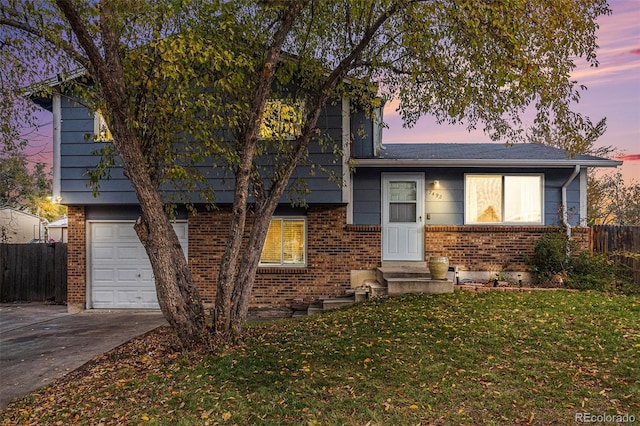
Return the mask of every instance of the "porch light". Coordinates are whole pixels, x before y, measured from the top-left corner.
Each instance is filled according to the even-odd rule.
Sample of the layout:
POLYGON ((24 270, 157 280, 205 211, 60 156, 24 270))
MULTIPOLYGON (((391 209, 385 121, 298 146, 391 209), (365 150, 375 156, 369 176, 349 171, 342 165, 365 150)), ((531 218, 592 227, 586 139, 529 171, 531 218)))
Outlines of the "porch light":
POLYGON ((434 189, 438 189, 440 188, 440 184, 439 180, 434 180, 432 183, 432 185, 434 189))

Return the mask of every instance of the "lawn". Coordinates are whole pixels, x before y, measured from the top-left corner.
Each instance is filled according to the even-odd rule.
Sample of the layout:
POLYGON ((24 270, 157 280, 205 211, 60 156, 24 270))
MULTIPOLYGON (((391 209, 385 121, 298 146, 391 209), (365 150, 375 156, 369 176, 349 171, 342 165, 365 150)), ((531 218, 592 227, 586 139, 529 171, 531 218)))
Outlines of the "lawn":
POLYGON ((407 424, 572 424, 579 412, 620 420, 632 416, 640 422, 640 299, 636 297, 611 296, 595 292, 569 292, 479 293, 458 291, 451 295, 411 296, 373 300, 354 307, 305 318, 250 325, 244 342, 217 355, 183 354, 172 349, 175 339, 167 329, 160 329, 100 357, 61 380, 10 405, 3 415, 4 424, 240 424, 372 425, 407 424))

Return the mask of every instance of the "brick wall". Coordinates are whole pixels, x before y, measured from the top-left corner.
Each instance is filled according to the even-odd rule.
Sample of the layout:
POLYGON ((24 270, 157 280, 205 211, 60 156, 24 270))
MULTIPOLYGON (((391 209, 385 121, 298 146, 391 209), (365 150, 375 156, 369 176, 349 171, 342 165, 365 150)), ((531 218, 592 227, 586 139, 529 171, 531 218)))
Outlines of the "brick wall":
MULTIPOLYGON (((303 299, 308 301, 322 297, 340 295, 350 287, 350 270, 375 269, 380 263, 381 231, 379 226, 346 225, 346 207, 314 206, 307 211, 307 267, 259 267, 252 295, 251 305, 256 308, 289 305, 293 299, 303 299)), ((189 264, 197 285, 205 302, 209 304, 214 302, 219 262, 225 247, 230 216, 229 210, 201 211, 189 216, 189 264)))
MULTIPOLYGON (((435 226, 425 226, 425 258, 432 256, 449 256, 450 264, 458 266, 461 271, 529 271, 525 258, 533 254, 534 245, 545 232, 558 232, 558 228, 553 228, 541 226, 435 226)), ((572 228, 572 238, 577 244, 580 250, 587 250, 589 235, 588 228, 572 228)))
POLYGON ((68 311, 77 311, 85 308, 86 296, 86 225, 85 210, 83 206, 69 206, 67 214, 68 218, 68 260, 67 297, 68 311))
MULTIPOLYGON (((342 206, 311 206, 307 213, 307 267, 259 268, 250 304, 255 308, 289 306, 294 298, 309 301, 323 297, 340 295, 350 287, 350 274, 352 270, 373 270, 381 264, 381 225, 346 225, 346 208, 342 206)), ((425 259, 434 256, 449 256, 451 264, 459 267, 461 271, 528 271, 524 256, 532 254, 534 245, 543 233, 558 229, 541 226, 434 226, 425 226, 425 259)), ((201 211, 189 215, 189 264, 195 281, 206 305, 215 302, 218 267, 226 243, 230 217, 230 210, 221 209, 214 211, 201 211)), ((70 206, 68 211, 69 225, 68 262, 68 300, 69 310, 83 309, 86 302, 86 221, 84 207, 70 206)), ((572 228, 572 237, 583 251, 589 248, 589 228, 572 228)))

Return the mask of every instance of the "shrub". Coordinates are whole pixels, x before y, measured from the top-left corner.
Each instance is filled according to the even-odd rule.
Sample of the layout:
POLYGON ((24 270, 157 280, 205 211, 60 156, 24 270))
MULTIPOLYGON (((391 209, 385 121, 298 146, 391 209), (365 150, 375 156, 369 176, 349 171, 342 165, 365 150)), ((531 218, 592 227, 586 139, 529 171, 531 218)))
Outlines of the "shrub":
POLYGON ((533 256, 527 258, 531 272, 541 283, 545 283, 552 282, 557 275, 566 275, 569 258, 566 253, 567 237, 561 233, 557 232, 551 232, 543 235, 535 244, 533 256))
POLYGON ((562 284, 569 288, 585 290, 594 290, 629 294, 640 293, 640 289, 634 287, 632 283, 630 267, 624 263, 620 256, 608 256, 604 254, 591 255, 587 252, 581 252, 569 257, 566 250, 567 237, 560 232, 544 234, 535 244, 533 256, 527 259, 532 273, 537 279, 541 285, 558 284, 558 277, 562 278, 562 284))
POLYGON ((616 276, 614 268, 614 262, 610 261, 606 256, 601 254, 591 255, 585 251, 570 259, 570 264, 566 284, 570 288, 585 290, 614 291, 615 289, 616 276))

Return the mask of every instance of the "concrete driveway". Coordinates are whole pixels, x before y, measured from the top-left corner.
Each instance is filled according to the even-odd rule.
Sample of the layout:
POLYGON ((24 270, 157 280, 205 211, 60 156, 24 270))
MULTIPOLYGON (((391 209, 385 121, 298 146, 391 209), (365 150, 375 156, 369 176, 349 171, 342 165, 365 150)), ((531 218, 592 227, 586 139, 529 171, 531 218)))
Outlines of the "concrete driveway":
POLYGON ((95 356, 108 351, 138 336, 167 323, 159 311, 89 311, 73 314, 67 313, 66 306, 50 305, 33 303, 0 304, 0 410, 4 410, 11 400, 22 396, 47 384, 84 364, 95 356))

